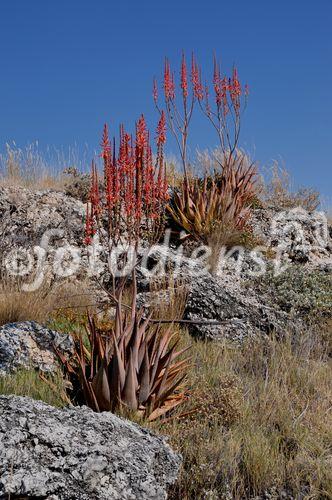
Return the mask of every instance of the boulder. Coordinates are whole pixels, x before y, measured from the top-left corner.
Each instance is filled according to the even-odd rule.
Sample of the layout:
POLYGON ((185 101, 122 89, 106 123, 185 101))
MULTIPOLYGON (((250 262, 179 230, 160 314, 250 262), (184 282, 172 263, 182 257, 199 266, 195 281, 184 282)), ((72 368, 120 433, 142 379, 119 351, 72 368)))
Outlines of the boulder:
POLYGON ((20 368, 28 369, 33 368, 46 372, 53 372, 58 366, 57 361, 57 357, 54 350, 54 346, 63 354, 68 356, 72 354, 74 345, 73 338, 69 335, 65 335, 44 327, 33 321, 16 323, 10 323, 0 327, 0 375, 8 374, 20 368))
POLYGON ((57 409, 38 401, 28 398, 12 396, 0 396, 0 498, 42 498, 46 500, 67 500, 166 499, 168 486, 175 482, 181 462, 180 456, 172 451, 165 439, 109 412, 96 413, 85 407, 73 407, 62 409, 57 409))

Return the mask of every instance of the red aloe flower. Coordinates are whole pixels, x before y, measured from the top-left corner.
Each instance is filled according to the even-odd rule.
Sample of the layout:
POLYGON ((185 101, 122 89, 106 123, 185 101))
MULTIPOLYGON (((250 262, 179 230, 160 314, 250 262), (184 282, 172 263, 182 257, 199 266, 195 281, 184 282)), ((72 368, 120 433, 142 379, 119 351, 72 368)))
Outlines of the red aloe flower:
POLYGON ((165 60, 164 77, 164 89, 165 97, 166 101, 171 100, 175 98, 175 88, 174 77, 171 73, 170 65, 168 59, 165 60))
POLYGON ((221 92, 221 99, 222 109, 224 117, 228 114, 229 110, 228 102, 227 97, 227 93, 230 87, 228 83, 228 81, 226 77, 225 77, 221 80, 220 84, 221 92))
POLYGON ((105 123, 103 131, 103 135, 101 144, 102 150, 101 157, 105 160, 111 156, 111 149, 108 132, 108 125, 106 124, 105 123))
POLYGON ((161 116, 157 127, 157 143, 158 145, 163 144, 165 144, 166 140, 166 119, 164 111, 162 110, 161 116))
POLYGON ((144 151, 147 143, 147 130, 144 115, 141 115, 141 116, 138 121, 136 129, 136 145, 142 153, 144 151))
POLYGON ((229 79, 229 87, 230 97, 234 107, 235 113, 238 114, 240 110, 240 97, 242 93, 241 85, 238 78, 238 73, 236 68, 234 66, 233 71, 232 78, 229 79))
POLYGON ((136 125, 136 134, 135 143, 130 135, 125 131, 123 126, 120 127, 120 138, 118 151, 116 155, 115 140, 112 149, 112 154, 106 125, 104 129, 102 143, 102 156, 104 160, 104 176, 105 188, 103 192, 104 199, 101 200, 96 164, 92 162, 90 198, 87 208, 85 227, 85 244, 90 244, 93 236, 100 225, 100 215, 104 209, 108 218, 108 236, 117 242, 124 232, 131 241, 138 241, 141 235, 143 220, 145 229, 149 228, 151 235, 155 234, 155 229, 158 228, 167 198, 167 190, 166 175, 163 157, 163 148, 166 138, 166 124, 165 113, 162 112, 157 129, 157 159, 154 165, 149 139, 149 135, 143 114, 139 119, 136 125))
POLYGON ((109 211, 110 209, 111 211, 114 201, 114 168, 110 158, 104 165, 104 175, 105 183, 106 205, 109 211))
POLYGON ((92 242, 92 237, 93 237, 95 233, 94 224, 94 218, 92 212, 92 208, 91 204, 87 203, 86 211, 85 228, 85 234, 84 243, 89 246, 92 242))
POLYGON ((99 183, 97 169, 96 165, 94 161, 92 161, 91 170, 91 180, 90 199, 92 210, 92 215, 98 217, 101 211, 100 199, 99 190, 99 183))
POLYGON ((215 98, 218 109, 222 105, 223 99, 222 92, 222 88, 220 72, 220 68, 215 57, 214 58, 214 66, 213 83, 215 94, 215 98))
POLYGON ((150 146, 148 146, 146 154, 146 159, 144 177, 144 184, 143 189, 144 197, 145 211, 148 212, 153 202, 153 187, 154 179, 153 175, 154 171, 152 157, 152 151, 150 146))
POLYGON ((201 76, 199 68, 195 60, 194 53, 192 56, 191 78, 194 95, 199 101, 203 100, 204 96, 203 86, 202 85, 201 80, 201 76))
POLYGON ((187 72, 187 68, 184 54, 182 54, 181 73, 181 87, 184 100, 185 99, 187 99, 188 95, 188 89, 187 72))
POLYGON ((158 98, 158 88, 156 79, 154 77, 153 84, 153 98, 156 105, 158 98))
POLYGON ((142 215, 142 203, 143 181, 144 158, 148 142, 148 136, 146 126, 145 119, 142 114, 136 126, 136 157, 135 161, 136 185, 135 215, 137 225, 141 219, 142 215))

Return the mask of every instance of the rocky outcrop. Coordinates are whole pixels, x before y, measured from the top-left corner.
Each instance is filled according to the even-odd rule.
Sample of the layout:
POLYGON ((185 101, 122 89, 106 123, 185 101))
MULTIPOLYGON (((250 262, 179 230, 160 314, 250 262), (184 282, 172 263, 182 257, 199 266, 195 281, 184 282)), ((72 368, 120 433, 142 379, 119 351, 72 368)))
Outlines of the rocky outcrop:
POLYGON ((54 347, 66 356, 70 356, 73 352, 74 342, 70 335, 61 334, 57 332, 44 327, 32 321, 26 321, 28 322, 12 323, 0 327, 0 375, 4 375, 12 372, 20 368, 28 369, 33 368, 46 372, 52 372, 58 367, 56 353, 55 355, 54 347))
MULTIPOLYGON (((104 276, 105 265, 108 253, 104 251, 102 259, 98 260, 101 248, 90 252, 84 243, 84 224, 86 207, 81 201, 58 191, 51 190, 41 191, 34 191, 14 186, 12 187, 0 187, 0 280, 2 273, 5 278, 18 279, 27 290, 38 288, 43 283, 50 283, 64 281, 80 287, 80 283, 85 282, 85 286, 94 296, 99 294, 91 278, 94 274, 102 274, 102 278, 109 280, 109 273, 104 276), (96 267, 101 270, 96 272, 96 267)), ((100 295, 104 297, 102 291, 100 295)))
POLYGON ((51 190, 41 191, 34 191, 14 186, 12 187, 0 187, 0 250, 7 250, 13 246, 30 247, 36 245, 46 246, 50 243, 54 244, 58 241, 60 245, 65 241, 69 244, 80 244, 83 240, 83 227, 84 207, 83 203, 61 192, 51 190))
POLYGON ((73 407, 60 410, 29 398, 10 396, 0 396, 0 498, 41 498, 47 500, 58 500, 163 499, 167 498, 167 489, 176 479, 180 464, 180 457, 172 451, 163 438, 157 436, 135 424, 107 412, 98 414, 85 407, 73 407))
POLYGON ((251 222, 254 232, 259 239, 270 248, 281 254, 283 258, 292 263, 311 264, 319 264, 321 260, 332 262, 332 242, 327 219, 325 213, 320 211, 309 212, 300 207, 279 211, 271 208, 257 209, 253 211, 251 222))

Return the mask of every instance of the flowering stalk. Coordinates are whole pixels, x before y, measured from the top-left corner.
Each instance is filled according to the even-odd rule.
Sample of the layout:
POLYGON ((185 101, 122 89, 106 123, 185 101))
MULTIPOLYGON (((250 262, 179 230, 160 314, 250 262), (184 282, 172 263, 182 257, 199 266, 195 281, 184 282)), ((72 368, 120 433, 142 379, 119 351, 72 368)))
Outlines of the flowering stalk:
POLYGON ((241 118, 246 106, 248 93, 250 93, 246 84, 243 92, 242 86, 239 80, 237 68, 233 68, 232 77, 221 76, 220 66, 214 57, 213 87, 215 99, 215 106, 213 110, 210 103, 208 86, 205 87, 204 96, 202 92, 197 98, 201 109, 210 121, 217 132, 221 149, 223 153, 224 159, 223 168, 232 163, 232 160, 238 146, 241 126, 241 118))
MULTIPOLYGON (((248 93, 248 85, 243 90, 239 79, 237 69, 234 67, 231 77, 221 76, 220 67, 214 57, 213 88, 215 99, 215 107, 210 106, 209 86, 202 84, 201 70, 192 54, 190 81, 191 79, 191 87, 189 91, 186 60, 183 54, 181 63, 180 80, 180 101, 176 101, 174 75, 171 70, 169 60, 165 61, 163 86, 165 107, 169 127, 175 138, 180 152, 186 184, 188 181, 188 170, 187 147, 189 127, 194 107, 196 101, 217 132, 221 148, 227 163, 231 163, 232 158, 238 146, 242 113, 245 109, 248 93)), ((153 90, 153 97, 156 107, 161 115, 161 110, 158 104, 158 90, 157 83, 154 79, 153 90)))
MULTIPOLYGON (((192 84, 190 90, 188 83, 188 74, 186 60, 184 54, 182 56, 180 76, 180 106, 176 99, 174 73, 172 73, 168 59, 165 60, 163 85, 164 93, 164 101, 167 121, 170 129, 176 140, 180 154, 185 178, 188 182, 188 170, 187 147, 189 127, 196 99, 195 86, 193 82, 195 78, 191 74, 191 80, 192 84)), ((153 89, 153 98, 157 109, 161 116, 163 112, 158 105, 158 89, 156 80, 154 80, 153 89)))
POLYGON ((104 165, 104 183, 103 196, 100 195, 97 171, 95 163, 92 164, 91 179, 90 201, 86 221, 86 241, 90 243, 99 221, 104 216, 107 221, 108 239, 116 244, 124 234, 128 242, 138 242, 145 230, 147 236, 153 237, 160 226, 168 197, 168 186, 166 180, 166 174, 163 149, 166 139, 166 123, 165 114, 161 113, 157 129, 157 148, 156 163, 153 162, 152 151, 150 144, 149 135, 143 114, 139 119, 136 125, 136 134, 135 141, 121 126, 118 152, 116 155, 115 140, 111 148, 107 125, 104 128, 101 146, 102 150, 101 155, 104 165))

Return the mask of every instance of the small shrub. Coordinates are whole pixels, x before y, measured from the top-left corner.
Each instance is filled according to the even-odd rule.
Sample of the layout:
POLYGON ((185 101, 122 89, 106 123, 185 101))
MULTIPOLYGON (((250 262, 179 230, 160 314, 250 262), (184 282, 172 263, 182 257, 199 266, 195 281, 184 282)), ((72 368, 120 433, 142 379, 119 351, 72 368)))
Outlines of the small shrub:
POLYGON ((89 200, 90 188, 91 179, 89 174, 80 173, 77 169, 73 167, 69 167, 63 171, 64 179, 64 190, 66 194, 80 200, 85 203, 89 200))
POLYGON ((213 384, 209 391, 195 390, 192 396, 197 404, 197 408, 192 418, 195 423, 199 421, 204 421, 205 425, 214 425, 219 424, 226 427, 232 425, 240 419, 241 415, 241 410, 243 403, 243 394, 239 386, 239 381, 236 377, 228 375, 229 376, 221 376, 219 380, 213 384))
POLYGON ((313 318, 331 317, 332 307, 332 275, 323 271, 309 271, 300 266, 291 266, 287 271, 275 277, 269 272, 257 281, 255 281, 262 291, 267 294, 273 304, 278 306, 283 310, 293 315, 304 315, 313 318))

